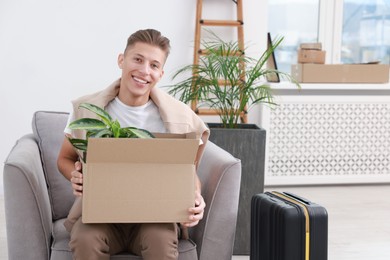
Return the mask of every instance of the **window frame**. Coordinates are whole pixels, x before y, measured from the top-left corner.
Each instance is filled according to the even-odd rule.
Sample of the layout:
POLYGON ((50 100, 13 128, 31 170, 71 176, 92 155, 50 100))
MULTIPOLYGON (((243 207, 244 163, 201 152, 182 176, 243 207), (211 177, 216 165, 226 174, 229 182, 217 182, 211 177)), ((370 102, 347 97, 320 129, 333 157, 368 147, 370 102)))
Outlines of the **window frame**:
POLYGON ((327 51, 326 56, 327 63, 334 64, 340 63, 341 59, 342 35, 343 14, 344 0, 320 0, 319 13, 319 19, 318 38, 319 42, 323 42, 323 49, 327 51), (326 22, 331 21, 333 22, 326 22))

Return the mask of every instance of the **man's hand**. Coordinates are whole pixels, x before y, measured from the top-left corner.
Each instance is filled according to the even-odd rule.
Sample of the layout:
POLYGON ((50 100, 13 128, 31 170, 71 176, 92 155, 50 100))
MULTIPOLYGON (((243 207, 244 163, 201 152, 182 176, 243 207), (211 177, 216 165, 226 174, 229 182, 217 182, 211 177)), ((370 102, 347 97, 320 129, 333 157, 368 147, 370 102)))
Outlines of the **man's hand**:
POLYGON ((203 220, 204 210, 206 206, 205 202, 199 191, 196 191, 195 194, 195 207, 189 208, 188 213, 189 211, 189 221, 184 223, 181 223, 182 226, 187 227, 192 227, 197 225, 202 218, 203 220))
POLYGON ((81 173, 82 171, 82 166, 81 162, 77 161, 76 163, 75 161, 75 170, 71 172, 71 176, 72 176, 70 180, 72 184, 73 192, 74 195, 78 196, 82 196, 83 184, 83 174, 81 173))

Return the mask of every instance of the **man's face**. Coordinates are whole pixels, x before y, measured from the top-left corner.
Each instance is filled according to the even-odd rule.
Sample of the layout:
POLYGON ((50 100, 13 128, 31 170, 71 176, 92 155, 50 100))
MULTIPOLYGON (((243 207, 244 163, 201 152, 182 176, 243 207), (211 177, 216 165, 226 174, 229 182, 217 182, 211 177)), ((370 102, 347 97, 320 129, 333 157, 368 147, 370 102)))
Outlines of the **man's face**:
POLYGON ((139 106, 147 103, 151 89, 158 83, 164 73, 163 68, 166 58, 165 52, 158 47, 149 44, 138 42, 128 48, 124 54, 120 54, 118 58, 118 66, 122 69, 121 84, 119 94, 119 99, 126 104, 132 106, 139 106))

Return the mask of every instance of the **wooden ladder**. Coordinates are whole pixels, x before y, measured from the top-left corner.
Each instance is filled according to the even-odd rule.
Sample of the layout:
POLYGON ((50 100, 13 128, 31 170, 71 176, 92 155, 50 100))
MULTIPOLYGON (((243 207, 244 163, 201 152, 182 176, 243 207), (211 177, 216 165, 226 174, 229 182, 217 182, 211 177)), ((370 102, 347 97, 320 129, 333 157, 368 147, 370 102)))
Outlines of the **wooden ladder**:
MULTIPOLYGON (((208 55, 201 48, 201 30, 203 26, 214 26, 237 27, 237 36, 238 46, 240 50, 244 51, 244 30, 243 23, 244 25, 243 14, 243 0, 232 0, 235 4, 237 8, 236 12, 237 20, 208 20, 202 19, 202 12, 203 0, 197 0, 196 17, 195 39, 194 48, 194 59, 193 63, 198 66, 199 60, 201 55, 208 55)), ((191 102, 191 108, 199 115, 218 115, 218 111, 216 109, 208 108, 197 108, 198 103, 197 99, 191 102)), ((241 121, 243 123, 247 123, 247 105, 244 110, 245 112, 240 115, 241 121)))

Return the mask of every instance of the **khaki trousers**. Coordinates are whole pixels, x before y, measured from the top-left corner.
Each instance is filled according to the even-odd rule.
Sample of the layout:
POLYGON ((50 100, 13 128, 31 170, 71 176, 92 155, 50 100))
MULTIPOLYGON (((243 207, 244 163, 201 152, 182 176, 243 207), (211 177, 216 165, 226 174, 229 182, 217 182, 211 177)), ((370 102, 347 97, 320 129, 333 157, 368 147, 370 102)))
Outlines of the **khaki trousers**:
POLYGON ((110 256, 122 252, 129 252, 141 256, 146 260, 173 260, 178 258, 178 225, 174 223, 128 224, 83 224, 80 217, 71 230, 71 237, 69 245, 73 253, 73 258, 79 260, 109 260, 110 256))

